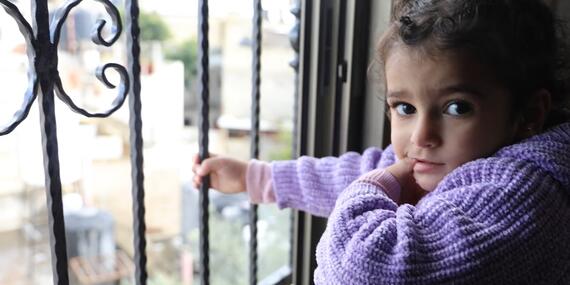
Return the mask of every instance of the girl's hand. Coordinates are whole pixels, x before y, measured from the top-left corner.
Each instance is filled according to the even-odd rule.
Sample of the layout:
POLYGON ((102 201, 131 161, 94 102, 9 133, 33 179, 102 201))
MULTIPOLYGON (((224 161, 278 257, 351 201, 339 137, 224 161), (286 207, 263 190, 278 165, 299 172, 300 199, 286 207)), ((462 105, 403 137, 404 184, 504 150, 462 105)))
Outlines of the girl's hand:
POLYGON ((247 162, 242 161, 226 157, 214 155, 200 163, 199 155, 195 154, 193 158, 193 165, 192 170, 194 174, 193 183, 194 187, 198 190, 202 183, 202 179, 209 174, 210 178, 211 187, 223 193, 230 194, 244 192, 246 191, 246 180, 247 162))
POLYGON ((407 158, 398 160, 398 161, 387 168, 386 167, 386 171, 390 172, 396 179, 400 184, 401 190, 399 205, 404 204, 410 204, 415 205, 422 197, 428 193, 417 184, 413 176, 413 161, 407 158))

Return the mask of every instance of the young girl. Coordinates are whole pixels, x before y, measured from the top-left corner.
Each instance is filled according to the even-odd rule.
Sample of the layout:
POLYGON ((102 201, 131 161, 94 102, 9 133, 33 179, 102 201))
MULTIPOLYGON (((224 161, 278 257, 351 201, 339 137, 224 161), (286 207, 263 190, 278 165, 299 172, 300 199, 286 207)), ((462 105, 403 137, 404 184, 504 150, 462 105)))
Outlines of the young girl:
POLYGON ((194 168, 196 186, 210 173, 213 187, 224 193, 248 192, 253 203, 275 202, 281 207, 290 207, 328 218, 328 224, 317 248, 315 284, 570 284, 570 125, 567 114, 568 98, 565 87, 568 75, 561 46, 562 41, 551 12, 540 0, 404 0, 395 2, 391 25, 379 42, 378 53, 383 69, 391 127, 391 146, 384 150, 369 148, 361 155, 353 153, 319 159, 304 156, 295 161, 277 161, 270 164, 258 161, 242 162, 217 155, 200 163, 196 156, 194 168))

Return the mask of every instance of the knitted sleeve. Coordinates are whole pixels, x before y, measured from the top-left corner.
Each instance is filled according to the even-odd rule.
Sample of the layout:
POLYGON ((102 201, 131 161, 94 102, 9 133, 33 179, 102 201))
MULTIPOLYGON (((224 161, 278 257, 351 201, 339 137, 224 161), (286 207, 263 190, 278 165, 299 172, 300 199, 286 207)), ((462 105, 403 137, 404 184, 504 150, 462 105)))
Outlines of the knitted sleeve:
POLYGON ((275 202, 275 196, 274 191, 272 186, 272 182, 271 167, 269 163, 257 160, 258 159, 253 159, 248 162, 246 173, 246 191, 248 195, 250 203, 255 204, 267 203, 271 203, 275 202))
POLYGON ((327 157, 318 159, 311 157, 302 157, 296 160, 271 162, 273 187, 277 204, 281 208, 289 207, 302 210, 318 216, 327 217, 330 213, 340 192, 347 188, 350 183, 354 181, 362 174, 377 168, 383 168, 393 163, 395 159, 392 148, 388 147, 383 151, 377 148, 369 148, 361 154, 350 152, 338 157, 327 157))
POLYGON ((317 248, 317 268, 314 279, 316 284, 555 284, 568 277, 570 254, 570 231, 560 229, 570 227, 569 198, 558 183, 549 174, 530 163, 510 158, 488 158, 469 163, 457 169, 446 177, 435 190, 427 195, 415 206, 407 204, 398 207, 376 184, 366 180, 357 180, 339 195, 336 205, 329 218, 327 228, 317 248))

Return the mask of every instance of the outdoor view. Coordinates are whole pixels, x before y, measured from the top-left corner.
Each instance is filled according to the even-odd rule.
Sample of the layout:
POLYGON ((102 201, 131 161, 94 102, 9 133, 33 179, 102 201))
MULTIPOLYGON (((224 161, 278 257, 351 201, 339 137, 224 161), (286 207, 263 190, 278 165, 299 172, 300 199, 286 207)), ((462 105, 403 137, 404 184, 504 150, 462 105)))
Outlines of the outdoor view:
MULTIPOLYGON (((198 284, 199 255, 198 246, 198 191, 192 187, 191 157, 198 151, 197 36, 198 0, 140 0, 142 111, 143 123, 148 284, 159 285, 198 284)), ((108 118, 88 118, 76 113, 56 98, 56 113, 64 209, 71 284, 133 284, 133 238, 128 104, 108 118)), ((52 284, 52 277, 38 105, 36 100, 27 119, 10 134, 0 138, 0 284, 52 284)), ((210 67, 211 113, 210 151, 244 159, 250 158, 251 59, 253 0, 212 0, 210 4, 210 67)), ((260 158, 264 160, 290 159, 291 155, 293 120, 294 70, 288 65, 295 57, 289 41, 289 33, 296 20, 290 12, 294 0, 263 0, 263 37, 261 98, 261 129, 260 158)), ((100 2, 86 0, 73 9, 64 24, 58 50, 58 71, 66 92, 76 104, 92 112, 108 110, 118 91, 106 88, 94 75, 96 67, 112 61, 126 66, 126 35, 124 30, 119 41, 109 48, 93 44, 91 34, 97 19, 112 21, 100 2)), ((248 279, 249 206, 246 195, 227 196, 211 191, 210 236, 211 284, 246 284, 248 279)), ((20 109, 28 83, 29 64, 25 41, 14 19, 2 10, 0 14, 0 80, 2 88, 0 99, 0 125, 8 124, 15 112, 20 109)), ((273 204, 259 207, 259 280, 289 263, 290 239, 290 211, 277 209, 273 204)), ((30 1, 14 1, 28 22, 32 23, 30 1)), ((65 4, 64 0, 49 1, 50 14, 65 4)), ((121 14, 124 22, 124 0, 113 0, 121 14)), ((120 77, 109 70, 110 81, 117 84, 120 77)))

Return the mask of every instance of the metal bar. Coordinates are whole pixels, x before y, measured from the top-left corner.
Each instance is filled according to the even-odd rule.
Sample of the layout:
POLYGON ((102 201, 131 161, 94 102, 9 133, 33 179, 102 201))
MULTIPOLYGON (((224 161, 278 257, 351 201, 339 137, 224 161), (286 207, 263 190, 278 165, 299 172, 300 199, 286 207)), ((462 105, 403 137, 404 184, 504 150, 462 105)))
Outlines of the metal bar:
MULTIPOLYGON (((252 51, 252 95, 251 110, 252 114, 251 119, 251 158, 257 159, 259 156, 259 143, 260 87, 261 79, 260 75, 261 67, 261 54, 262 32, 262 20, 261 15, 262 11, 261 0, 253 0, 253 23, 252 36, 253 40, 252 51)), ((257 238, 258 205, 250 205, 250 250, 249 254, 250 262, 250 284, 253 285, 257 284, 258 267, 257 238)))
POLYGON ((63 211, 58 150, 53 83, 57 72, 57 48, 50 43, 49 14, 47 0, 37 0, 32 2, 33 26, 36 35, 37 51, 34 65, 39 76, 40 84, 39 104, 40 108, 40 122, 41 126, 45 181, 49 222, 53 277, 53 284, 65 285, 69 284, 64 220, 63 211))
MULTIPOLYGON (((298 133, 296 138, 298 143, 297 154, 299 156, 308 154, 309 150, 309 126, 310 120, 309 116, 310 100, 311 56, 311 50, 313 22, 313 8, 314 2, 311 0, 299 0, 301 9, 299 18, 300 22, 299 37, 299 50, 298 85, 297 89, 299 93, 298 98, 299 102, 297 120, 297 129, 298 133)), ((295 210, 295 221, 293 251, 293 284, 302 284, 308 274, 309 266, 304 260, 305 253, 304 248, 307 247, 307 238, 304 233, 305 224, 308 223, 310 216, 302 211, 295 210)))
MULTIPOLYGON (((208 0, 199 0, 199 24, 198 41, 199 45, 198 54, 198 60, 199 64, 198 73, 198 78, 200 78, 199 90, 199 94, 201 94, 200 107, 199 154, 201 162, 209 157, 208 142, 209 120, 209 40, 208 35, 209 31, 208 16, 209 18, 208 4, 208 0)), ((208 210, 209 202, 208 192, 210 184, 210 177, 208 176, 203 179, 200 189, 199 197, 200 209, 199 207, 200 222, 200 263, 201 269, 200 276, 201 284, 205 285, 209 284, 209 214, 208 210)))
POLYGON ((343 144, 340 140, 345 139, 341 137, 342 120, 343 86, 346 81, 347 64, 344 53, 345 53, 345 44, 346 13, 345 13, 347 4, 345 0, 339 0, 339 10, 340 12, 338 18, 339 23, 338 25, 337 40, 336 44, 337 48, 337 63, 335 69, 337 70, 336 75, 336 84, 334 92, 334 112, 332 132, 332 156, 338 156, 347 150, 341 149, 343 144))
POLYGON ((142 122, 141 113, 141 100, 140 93, 141 89, 140 74, 140 45, 139 41, 140 29, 138 22, 139 12, 139 7, 138 0, 129 0, 126 2, 127 16, 127 31, 128 67, 132 78, 129 99, 129 108, 130 114, 129 125, 130 131, 131 163, 132 195, 133 204, 132 209, 133 213, 134 249, 135 277, 135 281, 137 285, 143 285, 147 283, 146 256, 146 238, 145 234, 146 230, 145 220, 144 189, 143 154, 142 122))
POLYGON ((367 82, 367 75, 369 67, 368 49, 370 41, 369 37, 370 33, 371 22, 372 0, 354 2, 354 25, 351 31, 353 35, 351 42, 353 46, 350 61, 352 66, 351 73, 347 75, 350 79, 350 85, 349 94, 350 98, 349 109, 349 116, 347 132, 347 151, 363 151, 364 144, 363 139, 363 134, 365 131, 364 116, 367 82))
MULTIPOLYGON (((291 8, 290 12, 295 16, 296 20, 294 27, 290 30, 289 37, 290 43, 295 53, 295 58, 288 64, 295 70, 294 83, 294 94, 293 117, 292 152, 291 159, 298 157, 298 149, 299 142, 298 138, 299 134, 299 128, 298 124, 299 120, 299 93, 299 67, 300 63, 299 58, 300 49, 301 5, 300 0, 296 0, 293 7, 291 8)), ((291 210, 290 217, 290 239, 289 262, 289 267, 293 267, 295 234, 295 211, 291 210)))

